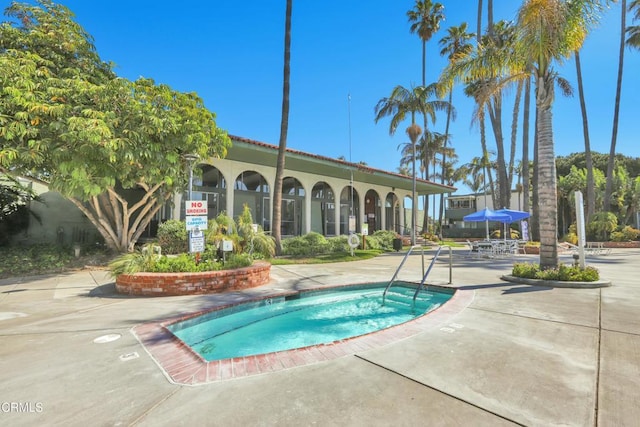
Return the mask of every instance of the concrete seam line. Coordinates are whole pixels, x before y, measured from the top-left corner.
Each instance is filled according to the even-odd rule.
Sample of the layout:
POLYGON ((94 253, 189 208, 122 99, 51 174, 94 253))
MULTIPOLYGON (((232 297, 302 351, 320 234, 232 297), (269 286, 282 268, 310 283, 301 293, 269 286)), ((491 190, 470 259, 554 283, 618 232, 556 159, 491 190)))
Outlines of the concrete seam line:
POLYGON ((519 426, 527 426, 523 424, 480 406, 471 402, 456 396, 434 387, 414 379, 394 370, 381 365, 365 358, 365 357, 355 354, 355 357, 370 364, 397 375, 410 381, 447 396, 481 410, 484 412, 491 414, 499 418, 515 424, 519 426))

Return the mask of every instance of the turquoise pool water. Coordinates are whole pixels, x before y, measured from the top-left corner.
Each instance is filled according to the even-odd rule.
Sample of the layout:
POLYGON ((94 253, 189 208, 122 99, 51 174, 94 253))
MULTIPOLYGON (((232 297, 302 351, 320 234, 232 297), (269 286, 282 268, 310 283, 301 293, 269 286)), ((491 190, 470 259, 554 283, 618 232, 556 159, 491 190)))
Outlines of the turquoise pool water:
POLYGON ((439 307, 451 297, 452 293, 422 289, 414 305, 412 300, 416 287, 409 284, 394 284, 387 294, 384 306, 382 302, 382 296, 386 283, 345 287, 301 293, 293 296, 274 298, 252 303, 248 303, 209 313, 169 325, 170 331, 208 361, 248 356, 328 343, 366 334, 406 322, 439 307))

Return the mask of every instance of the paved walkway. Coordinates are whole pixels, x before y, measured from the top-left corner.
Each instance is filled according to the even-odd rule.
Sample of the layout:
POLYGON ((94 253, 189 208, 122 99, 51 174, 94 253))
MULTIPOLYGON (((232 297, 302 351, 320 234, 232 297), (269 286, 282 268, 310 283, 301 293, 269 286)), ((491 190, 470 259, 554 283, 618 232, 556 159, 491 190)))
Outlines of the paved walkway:
MULTIPOLYGON (((69 274, 0 280, 0 425, 144 425, 210 425, 233 426, 264 425, 295 426, 303 425, 398 426, 429 425, 499 426, 506 425, 636 426, 640 417, 640 270, 640 250, 618 250, 588 259, 614 286, 600 289, 552 289, 501 282, 498 277, 510 271, 513 260, 481 260, 464 258, 462 250, 453 256, 453 286, 470 297, 468 305, 432 321, 432 327, 378 348, 368 349, 331 360, 262 374, 195 386, 172 384, 131 331, 136 326, 284 289, 298 289, 328 285, 389 280, 401 258, 399 254, 387 254, 371 260, 340 264, 281 266, 272 268, 272 283, 266 287, 234 294, 159 298, 132 298, 115 295, 112 280, 102 271, 82 271, 69 274), (121 338, 107 343, 94 343, 95 338, 113 334, 121 338)), ((419 277, 420 256, 412 256, 400 278, 415 281, 419 277)), ((448 263, 438 261, 430 277, 435 283, 448 284, 448 263)), ((516 260, 537 261, 536 256, 517 256, 516 260)))

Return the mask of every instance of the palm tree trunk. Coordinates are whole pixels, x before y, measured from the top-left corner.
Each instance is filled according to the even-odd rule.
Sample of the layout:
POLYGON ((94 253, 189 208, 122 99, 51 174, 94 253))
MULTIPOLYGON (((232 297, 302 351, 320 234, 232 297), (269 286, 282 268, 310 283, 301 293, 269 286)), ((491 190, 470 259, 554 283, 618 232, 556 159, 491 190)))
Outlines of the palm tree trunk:
MULTIPOLYGON (((446 162, 446 153, 451 117, 451 108, 449 108, 447 112, 447 117, 445 126, 445 130, 443 146, 442 159, 442 164, 441 183, 444 184, 449 181, 447 176, 446 176, 448 168, 446 162)), ((442 238, 442 221, 444 213, 444 198, 441 194, 440 199, 439 213, 438 215, 439 227, 440 238, 442 238)), ((450 107, 452 104, 452 89, 450 89, 449 94, 448 100, 450 107)))
POLYGON ((558 263, 557 240, 558 218, 555 156, 552 123, 552 111, 551 107, 553 101, 554 81, 552 76, 546 72, 537 78, 536 100, 538 120, 538 177, 540 240, 540 266, 543 270, 557 267, 558 263))
POLYGON ((511 196, 510 191, 512 187, 514 171, 516 149, 517 137, 518 121, 520 104, 522 96, 523 86, 524 82, 519 80, 517 88, 512 118, 511 141, 510 152, 510 156, 507 174, 509 195, 506 199, 508 204, 504 207, 510 208, 511 196))
POLYGON ((273 198, 273 208, 272 234, 275 239, 276 247, 276 255, 281 255, 281 219, 282 189, 285 165, 285 158, 288 128, 289 108, 290 78, 290 57, 291 35, 291 22, 292 0, 287 0, 286 5, 285 39, 284 46, 284 62, 283 93, 282 110, 280 134, 273 198))
POLYGON ((586 197, 587 201, 586 224, 595 212, 595 190, 593 170, 593 164, 590 146, 589 130, 586 106, 584 94, 579 51, 575 51, 575 56, 577 76, 579 96, 583 125, 583 130, 585 149, 586 175, 587 180, 586 184, 587 188, 587 193, 586 197))
POLYGON ((607 212, 611 211, 611 199, 613 191, 613 187, 616 147, 619 116, 619 110, 623 72, 626 22, 626 0, 621 0, 621 27, 620 34, 619 59, 617 81, 613 123, 612 137, 607 171, 605 195, 603 205, 603 209, 607 212))
POLYGON ((482 0, 478 0, 478 4, 477 23, 477 28, 476 39, 477 43, 480 43, 482 34, 482 18, 483 2, 482 0))
POLYGON ((498 209, 506 207, 509 203, 506 201, 510 194, 510 190, 507 186, 508 183, 504 150, 504 139, 502 131, 501 108, 501 101, 498 95, 493 98, 493 107, 491 103, 488 104, 489 115, 496 142, 497 184, 497 195, 496 200, 499 206, 494 204, 494 208, 498 209))
POLYGON ((528 212, 529 212, 530 182, 529 159, 529 130, 530 108, 530 102, 531 82, 529 78, 526 83, 524 100, 523 123, 522 169, 523 183, 522 187, 523 191, 523 201, 522 210, 528 212))

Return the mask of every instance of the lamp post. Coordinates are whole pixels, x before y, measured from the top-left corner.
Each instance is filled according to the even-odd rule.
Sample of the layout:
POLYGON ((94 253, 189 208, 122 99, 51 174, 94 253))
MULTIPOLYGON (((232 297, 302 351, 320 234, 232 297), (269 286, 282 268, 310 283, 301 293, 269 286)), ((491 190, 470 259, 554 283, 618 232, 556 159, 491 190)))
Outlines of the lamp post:
POLYGON ((183 157, 188 164, 189 172, 188 195, 188 200, 191 200, 192 196, 193 178, 193 166, 198 157, 196 154, 187 154, 183 155, 183 157))

